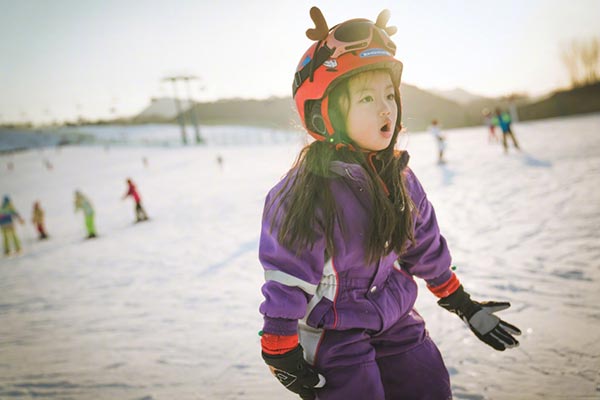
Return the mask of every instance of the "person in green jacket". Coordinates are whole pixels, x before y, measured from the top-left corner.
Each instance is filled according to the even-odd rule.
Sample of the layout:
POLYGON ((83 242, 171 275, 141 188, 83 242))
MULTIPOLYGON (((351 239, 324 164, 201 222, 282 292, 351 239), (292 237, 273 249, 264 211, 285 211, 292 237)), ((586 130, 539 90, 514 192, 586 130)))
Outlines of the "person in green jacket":
POLYGON ((15 253, 20 253, 21 249, 21 245, 15 230, 14 220, 17 219, 23 225, 24 221, 13 205, 8 195, 5 195, 3 199, 1 208, 0 209, 0 224, 3 240, 4 255, 6 256, 10 255, 10 242, 12 241, 15 253))
POLYGON ((87 238, 94 238, 97 236, 94 224, 94 210, 92 204, 79 190, 75 190, 75 212, 82 210, 84 214, 85 220, 85 224, 88 235, 87 238))

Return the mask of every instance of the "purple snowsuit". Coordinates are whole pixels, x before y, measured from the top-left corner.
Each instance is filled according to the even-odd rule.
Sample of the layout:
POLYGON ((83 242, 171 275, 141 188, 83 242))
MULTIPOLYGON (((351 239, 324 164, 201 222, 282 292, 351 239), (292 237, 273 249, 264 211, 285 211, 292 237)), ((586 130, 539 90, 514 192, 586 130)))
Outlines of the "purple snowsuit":
MULTIPOLYGON (((316 391, 317 399, 430 399, 441 400, 451 398, 448 373, 437 348, 428 336, 423 319, 413 308, 418 293, 413 275, 426 280, 432 286, 442 285, 451 278, 451 259, 445 240, 440 234, 434 211, 419 181, 409 168, 404 171, 410 195, 416 207, 414 217, 416 245, 410 246, 401 257, 393 251, 370 265, 365 265, 365 237, 371 216, 371 201, 368 193, 369 177, 361 165, 333 161, 331 168, 336 177, 331 179, 330 186, 346 228, 342 231, 338 223, 334 228, 333 240, 334 254, 329 260, 325 259, 325 233, 317 228, 314 246, 303 249, 299 255, 281 245, 277 239, 281 213, 271 227, 272 214, 277 208, 277 199, 273 207, 265 207, 260 242, 259 257, 265 271, 265 283, 261 289, 265 299, 259 308, 264 317, 264 332, 279 335, 293 335, 298 333, 306 358, 327 380, 325 387, 316 391)), ((267 194, 266 205, 270 203, 283 184, 282 180, 267 194)))

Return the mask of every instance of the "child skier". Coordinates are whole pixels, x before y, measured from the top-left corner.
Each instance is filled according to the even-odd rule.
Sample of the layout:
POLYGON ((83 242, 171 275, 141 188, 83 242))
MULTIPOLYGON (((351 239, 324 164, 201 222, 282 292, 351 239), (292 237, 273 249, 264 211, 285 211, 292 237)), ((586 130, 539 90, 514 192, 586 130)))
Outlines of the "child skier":
POLYGON ((482 111, 484 122, 488 129, 488 142, 490 143, 494 142, 494 143, 498 142, 498 139, 495 132, 495 119, 489 109, 485 108, 482 111))
POLYGON ((129 177, 126 181, 128 186, 127 191, 123 196, 122 199, 124 199, 129 196, 133 197, 135 204, 135 208, 136 222, 139 222, 148 220, 148 217, 141 203, 141 198, 138 192, 136 187, 132 181, 129 177))
POLYGON ((47 234, 45 230, 45 223, 44 212, 40 205, 39 201, 36 201, 33 206, 33 211, 32 222, 36 227, 39 236, 38 237, 40 241, 48 238, 47 234))
POLYGON ((310 14, 317 28, 307 31, 307 36, 315 42, 302 57, 294 78, 293 93, 302 124, 316 140, 303 149, 291 170, 267 195, 260 238, 259 257, 265 271, 266 282, 262 288, 265 299, 259 308, 265 319, 261 341, 263 358, 277 379, 288 389, 307 399, 451 399, 449 375, 438 350, 426 331, 424 321, 414 308, 418 288, 412 276, 425 279, 431 292, 440 299, 438 304, 461 317, 479 339, 500 351, 519 345, 512 335, 521 333, 517 328, 499 319, 492 313, 510 307, 509 303, 482 303, 472 300, 450 268, 451 258, 445 239, 441 236, 433 208, 416 176, 408 166, 408 154, 394 149, 401 127, 399 89, 402 65, 394 56, 396 48, 390 37, 396 28, 386 26, 390 12, 382 12, 375 23, 365 19, 350 20, 329 29, 319 9, 313 6, 310 14))
POLYGON ((444 151, 446 147, 446 138, 442 133, 441 128, 436 119, 433 119, 429 128, 429 129, 436 142, 438 150, 438 164, 444 164, 445 162, 444 155, 444 151))
POLYGON ((85 220, 85 224, 88 236, 86 237, 89 239, 97 237, 94 222, 94 210, 92 204, 79 190, 75 190, 75 212, 82 210, 84 214, 85 220))
POLYGON ((8 195, 3 196, 2 205, 0 209, 0 228, 2 232, 4 255, 9 257, 10 253, 10 242, 12 242, 16 255, 21 252, 21 247, 20 242, 15 230, 14 219, 16 218, 23 225, 24 221, 14 207, 8 195))

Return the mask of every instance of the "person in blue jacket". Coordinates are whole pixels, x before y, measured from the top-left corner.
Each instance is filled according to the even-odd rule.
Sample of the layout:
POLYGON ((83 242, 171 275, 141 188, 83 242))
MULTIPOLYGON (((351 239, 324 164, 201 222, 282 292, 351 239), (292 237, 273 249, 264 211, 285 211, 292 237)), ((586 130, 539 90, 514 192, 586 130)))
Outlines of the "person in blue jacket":
POLYGON ((496 112, 496 116, 498 124, 502 131, 503 142, 504 152, 508 154, 508 148, 507 137, 510 137, 514 146, 517 150, 521 150, 518 143, 511 128, 512 119, 510 115, 507 111, 503 111, 497 107, 496 112))

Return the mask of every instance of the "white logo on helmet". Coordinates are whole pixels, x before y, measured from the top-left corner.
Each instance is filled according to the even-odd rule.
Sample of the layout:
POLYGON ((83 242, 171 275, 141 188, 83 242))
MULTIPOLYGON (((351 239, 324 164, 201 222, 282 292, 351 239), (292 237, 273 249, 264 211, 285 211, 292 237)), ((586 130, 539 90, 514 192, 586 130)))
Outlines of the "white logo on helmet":
POLYGON ((334 59, 329 59, 323 63, 324 66, 328 68, 336 68, 338 65, 336 60, 334 59))
POLYGON ((375 49, 370 49, 363 51, 360 55, 361 58, 371 57, 378 56, 391 56, 391 54, 387 51, 383 49, 377 48, 373 48, 375 49))

